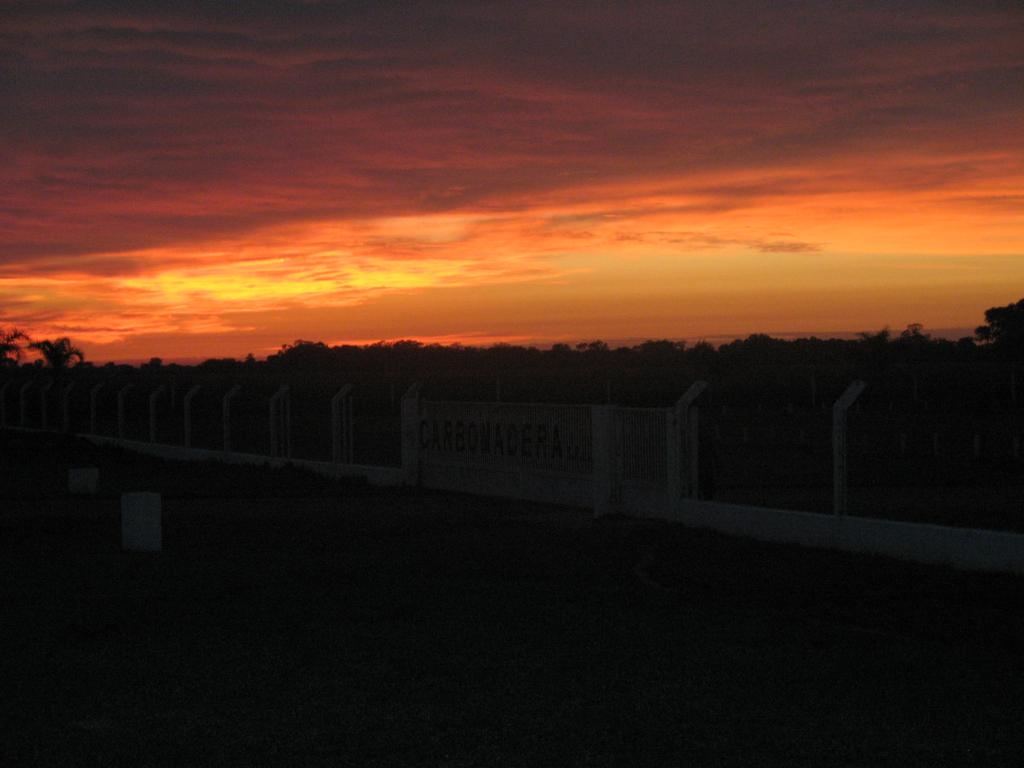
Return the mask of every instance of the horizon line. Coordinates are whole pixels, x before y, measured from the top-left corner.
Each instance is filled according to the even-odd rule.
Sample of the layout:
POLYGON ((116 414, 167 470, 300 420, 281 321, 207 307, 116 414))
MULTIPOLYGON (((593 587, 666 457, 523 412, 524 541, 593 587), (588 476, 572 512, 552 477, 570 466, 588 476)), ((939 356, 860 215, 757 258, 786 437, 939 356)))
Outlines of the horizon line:
MULTIPOLYGON (((891 329, 888 325, 875 331, 782 331, 735 333, 693 336, 666 336, 662 337, 642 336, 601 339, 525 339, 515 342, 495 341, 477 344, 458 341, 456 333, 449 336, 452 340, 444 343, 437 341, 437 337, 400 336, 374 340, 340 340, 328 342, 310 339, 300 339, 314 344, 322 343, 331 349, 344 346, 367 347, 376 344, 392 344, 402 341, 414 341, 425 345, 437 345, 443 347, 457 346, 484 349, 506 344, 510 346, 548 350, 558 344, 566 344, 571 347, 596 341, 603 341, 611 350, 633 347, 648 341, 669 341, 675 343, 684 342, 688 344, 709 343, 717 347, 738 340, 742 340, 754 336, 766 336, 787 341, 816 338, 824 340, 839 339, 852 339, 864 333, 875 333, 891 329)), ((234 360, 243 361, 251 351, 234 355, 187 357, 164 357, 160 356, 121 358, 98 358, 85 360, 95 365, 140 365, 158 357, 164 364, 197 365, 208 360, 234 360)), ((965 327, 923 329, 925 334, 933 338, 952 340, 974 336, 974 329, 965 327)), ((266 355, 253 355, 257 361, 264 361, 284 346, 285 342, 266 355)))

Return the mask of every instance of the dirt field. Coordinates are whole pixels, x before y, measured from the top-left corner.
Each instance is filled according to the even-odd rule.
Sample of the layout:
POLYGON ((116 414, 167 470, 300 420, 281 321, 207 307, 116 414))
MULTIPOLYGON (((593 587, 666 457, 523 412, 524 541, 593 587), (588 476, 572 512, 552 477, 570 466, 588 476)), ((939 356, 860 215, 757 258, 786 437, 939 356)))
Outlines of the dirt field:
POLYGON ((905 565, 885 560, 759 544, 664 524, 615 519, 593 522, 586 511, 423 492, 382 491, 286 471, 162 462, 55 437, 0 432, 0 761, 4 765, 372 765, 1020 766, 1024 758, 1024 580, 905 565), (157 555, 125 554, 119 548, 118 497, 123 490, 157 490, 164 494, 164 551, 157 555), (101 467, 101 494, 85 501, 65 494, 66 468, 85 464, 101 467))

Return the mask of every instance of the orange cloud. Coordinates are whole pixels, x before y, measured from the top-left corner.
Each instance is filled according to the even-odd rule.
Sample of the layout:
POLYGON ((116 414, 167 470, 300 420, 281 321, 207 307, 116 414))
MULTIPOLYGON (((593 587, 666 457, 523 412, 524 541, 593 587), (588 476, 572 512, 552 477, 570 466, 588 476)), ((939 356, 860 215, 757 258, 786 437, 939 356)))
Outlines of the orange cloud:
POLYGON ((5 9, 0 162, 0 323, 26 325, 37 335, 71 335, 101 356, 146 345, 164 357, 184 346, 236 354, 296 337, 336 339, 341 316, 355 338, 552 339, 714 335, 765 330, 857 330, 917 321, 930 325, 973 326, 984 307, 1015 300, 1011 286, 1024 284, 1024 190, 1023 12, 993 5, 958 8, 922 0, 896 12, 884 4, 843 5, 823 15, 818 4, 558 6, 537 3, 416 10, 380 3, 358 11, 330 4, 264 5, 235 10, 111 3, 98 7, 33 4, 5 9), (530 320, 497 317, 529 304, 530 320), (489 296, 487 308, 474 305, 472 294, 489 296))

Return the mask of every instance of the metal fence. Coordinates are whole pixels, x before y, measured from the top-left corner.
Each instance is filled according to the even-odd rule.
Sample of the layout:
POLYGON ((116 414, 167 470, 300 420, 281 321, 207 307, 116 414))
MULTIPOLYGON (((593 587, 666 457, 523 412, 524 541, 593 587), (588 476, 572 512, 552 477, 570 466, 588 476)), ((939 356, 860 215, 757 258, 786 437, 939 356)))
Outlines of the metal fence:
POLYGON ((623 482, 642 482, 664 484, 667 478, 667 449, 668 419, 672 410, 663 408, 616 408, 613 412, 617 421, 614 427, 618 443, 618 454, 621 458, 621 473, 623 482))

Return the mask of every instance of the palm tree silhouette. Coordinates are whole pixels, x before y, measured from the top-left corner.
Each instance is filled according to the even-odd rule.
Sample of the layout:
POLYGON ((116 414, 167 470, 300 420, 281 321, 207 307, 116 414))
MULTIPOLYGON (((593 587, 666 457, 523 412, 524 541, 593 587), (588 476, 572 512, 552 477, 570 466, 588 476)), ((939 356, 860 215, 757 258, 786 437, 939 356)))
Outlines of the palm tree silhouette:
POLYGON ((49 367, 55 371, 60 371, 68 368, 73 359, 81 363, 84 359, 84 353, 78 348, 73 345, 68 337, 62 337, 55 340, 45 340, 29 343, 29 347, 40 352, 49 367))
POLYGON ((20 359, 21 353, 21 347, 18 342, 28 340, 28 335, 16 328, 12 328, 8 330, 0 330, 0 365, 8 363, 15 363, 20 359))

